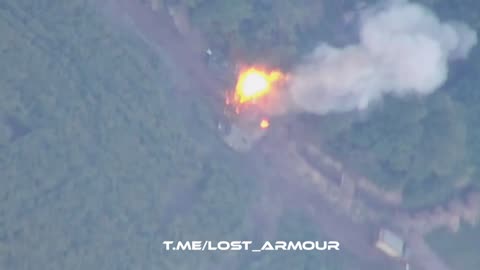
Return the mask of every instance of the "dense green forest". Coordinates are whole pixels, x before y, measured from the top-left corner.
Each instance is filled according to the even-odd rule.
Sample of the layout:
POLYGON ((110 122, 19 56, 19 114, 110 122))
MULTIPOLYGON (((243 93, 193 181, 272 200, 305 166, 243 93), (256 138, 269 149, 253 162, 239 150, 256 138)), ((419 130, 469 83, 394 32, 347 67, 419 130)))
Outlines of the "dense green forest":
MULTIPOLYGON (((405 206, 414 208, 430 206, 445 200, 466 186, 479 186, 480 166, 480 128, 478 103, 480 95, 477 88, 480 68, 480 51, 475 47, 467 62, 453 63, 448 83, 435 94, 423 99, 407 98, 403 100, 388 97, 381 103, 360 116, 356 113, 328 115, 324 117, 304 117, 311 132, 318 134, 317 139, 327 150, 347 163, 352 170, 365 175, 384 188, 404 190, 405 206)), ((227 5, 222 1, 198 1, 185 1, 191 8, 192 17, 210 38, 213 44, 223 44, 219 48, 244 51, 247 57, 276 65, 281 64, 287 68, 312 49, 320 40, 339 45, 346 44, 355 39, 355 29, 346 24, 347 15, 356 7, 355 1, 292 1, 284 0, 272 2, 259 0, 233 1, 227 5), (211 10, 221 10, 226 12, 211 12, 211 10)), ((480 31, 480 16, 478 3, 474 1, 423 0, 419 2, 428 6, 444 20, 462 20, 480 31)), ((376 1, 366 1, 371 4, 376 1)))
MULTIPOLYGON (((173 70, 167 69, 160 57, 137 36, 106 18, 93 1, 11 0, 0 3, 0 87, 0 182, 0 269, 188 269, 235 269, 238 263, 252 269, 289 269, 293 265, 303 265, 305 269, 338 269, 349 262, 346 256, 322 257, 310 255, 285 257, 267 254, 253 258, 237 254, 165 252, 162 245, 163 240, 227 240, 250 239, 255 229, 249 214, 259 196, 257 180, 242 159, 227 149, 217 137, 210 110, 200 96, 178 94, 171 79, 173 70)), ((280 236, 293 239, 303 236, 307 220, 294 218, 287 215, 279 221, 289 228, 280 236)), ((319 237, 310 225, 308 235, 319 237)))
MULTIPOLYGON (((362 115, 332 115, 319 119, 309 119, 318 126, 318 138, 329 151, 344 160, 356 171, 367 176, 381 186, 386 188, 403 190, 405 206, 414 208, 431 206, 444 201, 457 193, 461 193, 464 187, 479 188, 480 162, 479 134, 480 128, 478 103, 480 95, 478 89, 478 74, 480 70, 480 50, 476 46, 469 57, 468 61, 452 63, 448 82, 433 95, 422 99, 408 98, 401 100, 388 97, 379 105, 362 115)), ((444 19, 463 20, 480 31, 480 13, 472 11, 478 9, 478 2, 435 1, 424 1, 444 19)))
MULTIPOLYGON (((460 195, 464 188, 480 188, 480 96, 479 86, 480 62, 480 50, 477 45, 471 53, 467 61, 452 63, 448 82, 433 95, 420 99, 412 97, 401 99, 386 97, 382 102, 365 112, 357 113, 334 114, 322 117, 305 115, 301 118, 314 140, 332 154, 344 161, 352 171, 365 175, 380 186, 387 189, 399 189, 403 191, 405 207, 416 209, 443 203, 453 196, 460 195)), ((287 69, 315 47, 319 41, 327 41, 335 45, 344 45, 355 39, 355 29, 345 23, 346 15, 359 1, 297 1, 281 0, 272 2, 263 0, 229 1, 231 5, 221 5, 225 1, 179 0, 190 4, 192 17, 209 37, 211 42, 226 51, 241 50, 246 56, 259 61, 266 61, 274 65, 282 65, 287 69), (211 10, 226 10, 229 15, 225 18, 221 12, 211 12, 211 10)), ((478 226, 472 228, 465 225, 457 235, 441 230, 429 235, 431 245, 456 269, 478 269, 478 226)), ((430 8, 443 20, 462 20, 480 32, 480 6, 477 0, 417 0, 430 8)), ((367 5, 378 1, 365 1, 367 5)))
MULTIPOLYGON (((290 269, 300 266, 304 269, 348 269, 354 260, 344 253, 331 256, 292 253, 259 255, 214 253, 168 253, 162 247, 162 240, 223 239, 248 239, 256 230, 249 215, 259 197, 257 180, 243 159, 224 147, 213 126, 212 113, 201 96, 179 96, 171 79, 173 70, 169 70, 155 51, 133 34, 110 22, 95 6, 94 0, 48 1, 7 0, 0 3, 0 96, 0 180, 0 269, 211 269, 217 267, 251 269, 290 269)), ((401 188, 404 192, 406 206, 416 208, 442 202, 456 192, 455 186, 480 186, 480 118, 478 83, 480 52, 475 48, 467 63, 455 63, 448 83, 434 95, 420 100, 387 98, 380 104, 363 115, 340 114, 323 117, 303 117, 318 141, 334 154, 346 161, 352 169, 368 176, 385 188, 401 188)), ((352 40, 354 28, 345 24, 345 12, 350 11, 357 1, 322 1, 210 0, 181 0, 189 5, 193 21, 202 29, 216 49, 225 53, 240 52, 245 59, 264 61, 287 68, 313 48, 320 39, 342 46, 352 40)), ((422 0, 444 18, 462 19, 480 31, 480 15, 477 1, 422 0)), ((323 237, 309 220, 296 213, 287 212, 279 221, 278 239, 315 239, 323 237)), ((476 263, 460 257, 463 251, 450 252, 444 243, 460 245, 464 239, 478 235, 478 228, 470 229, 464 226, 460 236, 450 236, 431 242, 456 265, 476 263)), ((473 241, 468 248, 475 249, 473 241)))
POLYGON ((224 53, 235 52, 241 55, 242 61, 261 62, 288 67, 296 61, 302 55, 316 46, 318 41, 326 38, 335 43, 346 43, 351 30, 343 25, 343 14, 355 6, 356 1, 327 1, 305 0, 296 1, 286 0, 271 1, 267 0, 233 0, 229 1, 215 0, 179 0, 174 2, 185 4, 190 8, 191 19, 194 24, 199 27, 208 38, 213 48, 224 53))

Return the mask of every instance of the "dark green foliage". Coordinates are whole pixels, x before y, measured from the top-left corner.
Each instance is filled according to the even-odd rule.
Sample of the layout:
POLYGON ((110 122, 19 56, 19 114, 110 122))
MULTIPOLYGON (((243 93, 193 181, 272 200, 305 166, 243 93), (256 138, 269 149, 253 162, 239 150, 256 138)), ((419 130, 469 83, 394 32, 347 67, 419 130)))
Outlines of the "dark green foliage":
MULTIPOLYGON (((480 91, 478 91, 480 68, 480 51, 477 46, 470 55, 468 61, 454 62, 446 85, 435 94, 419 100, 409 97, 401 99, 389 97, 380 105, 363 115, 338 114, 321 117, 306 117, 305 121, 310 127, 309 133, 330 152, 345 161, 350 169, 358 173, 366 175, 379 185, 387 189, 402 189, 404 196, 405 207, 418 208, 427 207, 442 203, 461 192, 461 187, 467 185, 480 185, 480 91)), ((247 51, 245 58, 251 61, 265 61, 287 67, 298 60, 300 55, 310 52, 320 41, 327 41, 336 45, 343 45, 355 39, 355 35, 342 25, 344 12, 353 8, 354 1, 321 1, 324 11, 319 11, 308 1, 257 1, 244 1, 251 7, 243 18, 236 16, 226 20, 226 25, 234 24, 227 36, 217 35, 216 39, 223 39, 230 47, 235 46, 247 51)), ((463 20, 480 32, 480 17, 478 1, 472 0, 418 0, 417 2, 427 5, 443 20, 463 20)), ((208 16, 208 9, 202 9, 204 16, 208 16)), ((203 30, 208 32, 209 26, 205 24, 203 30)), ((378 1, 366 1, 369 5, 378 1)), ((471 250, 478 250, 473 244, 471 250)), ((288 263, 277 266, 281 268, 288 263)))
POLYGON ((473 270, 477 270, 480 264, 480 260, 478 253, 480 238, 480 225, 472 226, 466 224, 462 224, 461 229, 456 235, 446 230, 438 230, 430 234, 427 238, 428 242, 441 257, 450 265, 452 269, 473 270))
POLYGON ((190 269, 203 265, 203 269, 210 269, 222 260, 222 254, 194 255, 187 261, 181 252, 164 254, 162 240, 240 238, 249 230, 245 224, 251 199, 255 194, 255 178, 237 166, 241 162, 218 140, 211 113, 200 96, 183 97, 174 92, 169 72, 160 58, 137 37, 102 20, 102 15, 85 1, 8 1, 0 4, 0 33, 1 84, 0 131, 0 269, 190 269))
MULTIPOLYGON (((162 249, 162 240, 229 240, 248 239, 251 234, 249 220, 252 198, 258 197, 255 180, 243 161, 223 147, 212 125, 212 113, 200 96, 184 97, 177 95, 162 60, 139 39, 110 26, 86 0, 48 1, 9 0, 0 2, 0 184, 0 269, 233 269, 240 264, 246 269, 345 269, 344 256, 325 256, 297 253, 264 255, 258 258, 220 253, 169 253, 162 249)), ((335 115, 316 120, 318 138, 335 154, 345 159, 352 168, 369 176, 384 187, 404 189, 407 206, 415 207, 433 204, 450 196, 457 179, 470 175, 470 164, 477 170, 471 181, 480 187, 480 118, 478 80, 480 57, 476 49, 468 66, 459 67, 465 72, 454 73, 452 81, 439 93, 423 101, 408 99, 388 99, 383 106, 360 121, 348 115, 335 115)), ((289 66, 297 57, 313 48, 318 40, 344 41, 338 28, 342 13, 350 5, 335 4, 346 1, 327 1, 328 6, 318 10, 314 5, 323 1, 259 1, 186 0, 194 20, 211 39, 220 40, 229 47, 239 47, 248 53, 247 58, 289 66)), ((474 1, 425 1, 432 4, 445 17, 462 18, 479 28, 478 10, 474 1)), ((308 220, 286 214, 282 219, 278 238, 295 240, 321 238, 308 220)), ((466 230, 466 237, 477 232, 466 230)), ((469 250, 476 250, 473 242, 469 250)))
POLYGON ((480 187, 480 105, 480 93, 478 85, 480 83, 478 75, 480 72, 480 50, 477 49, 472 52, 470 63, 462 68, 458 73, 453 75, 457 77, 456 83, 450 85, 447 89, 450 95, 463 106, 464 114, 467 127, 467 154, 475 169, 475 174, 472 180, 472 184, 480 187))
MULTIPOLYGON (((344 159, 354 171, 367 175, 378 184, 389 189, 401 188, 405 196, 405 205, 411 207, 423 207, 447 200, 451 196, 457 193, 457 186, 464 186, 470 184, 478 186, 480 177, 480 132, 479 109, 480 95, 478 89, 478 75, 480 71, 480 51, 477 46, 472 51, 467 61, 452 62, 448 83, 434 95, 418 100, 408 98, 403 100, 387 98, 382 105, 375 108, 361 119, 349 114, 328 116, 316 121, 318 136, 332 153, 344 159)), ((480 33, 480 15, 474 11, 478 5, 473 2, 439 1, 418 1, 429 5, 442 19, 461 20, 476 28, 480 33)))
POLYGON ((444 200, 453 191, 452 187, 457 180, 469 173, 468 161, 466 157, 466 126, 461 106, 443 93, 438 93, 423 101, 411 99, 402 99, 390 98, 385 100, 383 105, 369 112, 364 120, 354 120, 349 116, 327 116, 319 120, 318 124, 313 123, 319 130, 321 139, 327 149, 348 163, 356 171, 368 176, 379 185, 389 189, 396 188, 403 188, 407 206, 425 206, 444 200))
POLYGON ((287 67, 300 55, 307 52, 307 48, 312 46, 306 46, 305 43, 317 42, 319 38, 324 39, 330 39, 335 31, 340 32, 338 26, 342 24, 342 13, 345 9, 334 1, 326 3, 312 0, 303 0, 299 1, 285 0, 274 1, 256 0, 236 1, 238 0, 222 1, 213 0, 205 1, 181 1, 190 7, 192 21, 209 37, 209 41, 213 44, 221 44, 225 51, 233 50, 242 52, 243 61, 265 62, 274 65, 281 65, 287 67), (328 15, 324 12, 328 8, 328 15))
POLYGON ((241 22, 246 19, 250 18, 252 15, 252 7, 247 1, 237 0, 229 0, 225 1, 219 0, 212 0, 208 1, 203 1, 193 4, 189 4, 192 9, 192 18, 193 22, 208 33, 216 32, 216 34, 225 35, 238 31, 241 22))

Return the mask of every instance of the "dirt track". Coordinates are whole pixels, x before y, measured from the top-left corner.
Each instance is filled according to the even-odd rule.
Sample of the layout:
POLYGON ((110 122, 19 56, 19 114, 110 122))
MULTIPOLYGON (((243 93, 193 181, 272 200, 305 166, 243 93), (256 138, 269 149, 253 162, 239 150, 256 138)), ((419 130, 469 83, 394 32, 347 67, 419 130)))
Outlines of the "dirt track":
MULTIPOLYGON (((374 224, 365 223, 359 224, 353 222, 350 218, 339 213, 333 209, 329 203, 322 199, 314 184, 306 179, 299 178, 302 177, 295 174, 295 162, 285 158, 285 155, 280 155, 277 153, 288 153, 287 145, 285 142, 288 138, 284 128, 280 127, 272 131, 267 139, 262 142, 261 148, 263 161, 268 161, 269 175, 266 179, 266 188, 272 197, 281 197, 287 207, 305 211, 318 226, 322 234, 332 239, 338 240, 346 250, 360 259, 361 265, 357 265, 358 269, 387 269, 392 270, 399 269, 403 269, 403 265, 399 262, 390 259, 374 248, 373 243, 375 239, 378 226, 374 224)), ((264 166, 261 161, 257 162, 259 167, 264 166)))
MULTIPOLYGON (((266 188, 272 188, 271 196, 281 196, 294 207, 305 210, 310 208, 312 217, 321 227, 321 232, 334 239, 338 239, 349 252, 365 260, 365 266, 372 267, 381 267, 390 264, 388 269, 395 270, 390 260, 372 248, 371 229, 368 225, 359 226, 351 223, 348 218, 337 215, 330 209, 312 189, 307 186, 297 185, 292 185, 292 181, 298 176, 289 175, 288 165, 280 176, 272 170, 266 173, 273 172, 266 180, 267 185, 274 185, 266 188)), ((201 52, 198 48, 202 46, 203 42, 196 40, 187 40, 177 32, 168 14, 164 11, 153 12, 148 5, 142 4, 137 1, 125 0, 115 0, 112 5, 116 13, 125 15, 144 38, 148 37, 149 41, 167 51, 169 56, 175 60, 176 68, 180 68, 191 80, 190 84, 180 86, 191 88, 192 84, 196 86, 195 90, 215 92, 215 89, 222 89, 222 85, 213 79, 202 59, 201 52)), ((269 158, 276 163, 275 166, 281 166, 282 159, 274 159, 268 155, 264 158, 269 158)))
MULTIPOLYGON (((268 160, 271 168, 283 168, 278 170, 270 170, 265 173, 265 186, 268 191, 267 196, 281 197, 289 206, 308 211, 313 219, 321 229, 322 233, 341 242, 343 247, 363 261, 364 265, 358 267, 362 269, 387 269, 391 270, 402 269, 402 265, 391 260, 372 247, 372 243, 376 226, 372 224, 355 224, 348 217, 337 214, 318 194, 307 181, 302 181, 288 169, 294 164, 284 159, 282 153, 282 140, 288 139, 280 134, 270 140, 269 144, 263 145, 263 160, 268 160), (275 149, 274 153, 267 151, 275 149)), ((219 100, 223 97, 217 93, 223 88, 222 83, 213 78, 202 58, 202 52, 205 48, 204 42, 197 36, 193 38, 180 36, 175 27, 167 11, 152 11, 149 6, 134 0, 111 0, 111 6, 116 14, 122 15, 129 19, 139 34, 155 45, 163 49, 175 64, 177 69, 181 70, 190 81, 178 86, 188 94, 189 90, 202 91, 211 95, 213 103, 224 104, 219 100)), ((431 268, 427 270, 440 270, 431 268)))
POLYGON ((203 58, 203 53, 207 48, 204 42, 198 34, 187 37, 180 35, 176 29, 169 14, 164 10, 152 11, 150 6, 137 0, 110 0, 109 8, 112 9, 115 16, 121 17, 124 22, 131 23, 134 29, 149 43, 166 51, 170 61, 174 64, 176 69, 182 70, 184 80, 174 82, 177 83, 180 91, 184 91, 188 94, 189 90, 202 91, 212 95, 214 101, 224 97, 217 94, 224 87, 220 81, 216 79, 208 72, 208 68, 203 58))

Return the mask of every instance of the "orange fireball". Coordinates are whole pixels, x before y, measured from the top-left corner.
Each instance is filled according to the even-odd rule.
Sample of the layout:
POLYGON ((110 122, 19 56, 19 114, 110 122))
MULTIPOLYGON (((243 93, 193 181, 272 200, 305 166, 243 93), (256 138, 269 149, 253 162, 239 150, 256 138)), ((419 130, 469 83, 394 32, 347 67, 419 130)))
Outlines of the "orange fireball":
POLYGON ((270 125, 269 121, 266 119, 262 119, 260 123, 260 128, 265 129, 267 129, 270 125))
POLYGON ((274 88, 275 84, 284 79, 284 74, 279 71, 265 71, 259 68, 252 67, 245 70, 240 73, 236 86, 235 91, 234 99, 237 103, 241 104, 250 102, 254 102, 260 98, 266 95, 274 88))

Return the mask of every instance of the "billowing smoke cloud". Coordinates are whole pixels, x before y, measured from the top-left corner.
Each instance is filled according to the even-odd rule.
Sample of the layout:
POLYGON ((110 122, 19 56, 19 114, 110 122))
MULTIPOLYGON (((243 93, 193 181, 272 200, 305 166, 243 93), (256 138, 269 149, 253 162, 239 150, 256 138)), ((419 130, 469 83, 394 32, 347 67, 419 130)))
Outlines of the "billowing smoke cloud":
POLYGON ((448 70, 448 61, 465 58, 477 41, 477 33, 464 23, 454 22, 442 22, 426 7, 406 1, 394 1, 385 6, 365 12, 360 22, 359 43, 341 48, 336 48, 326 44, 318 46, 308 60, 294 70, 289 90, 294 105, 305 111, 321 114, 365 109, 386 94, 401 96, 412 94, 419 95, 428 95, 438 88, 446 81, 448 70))

